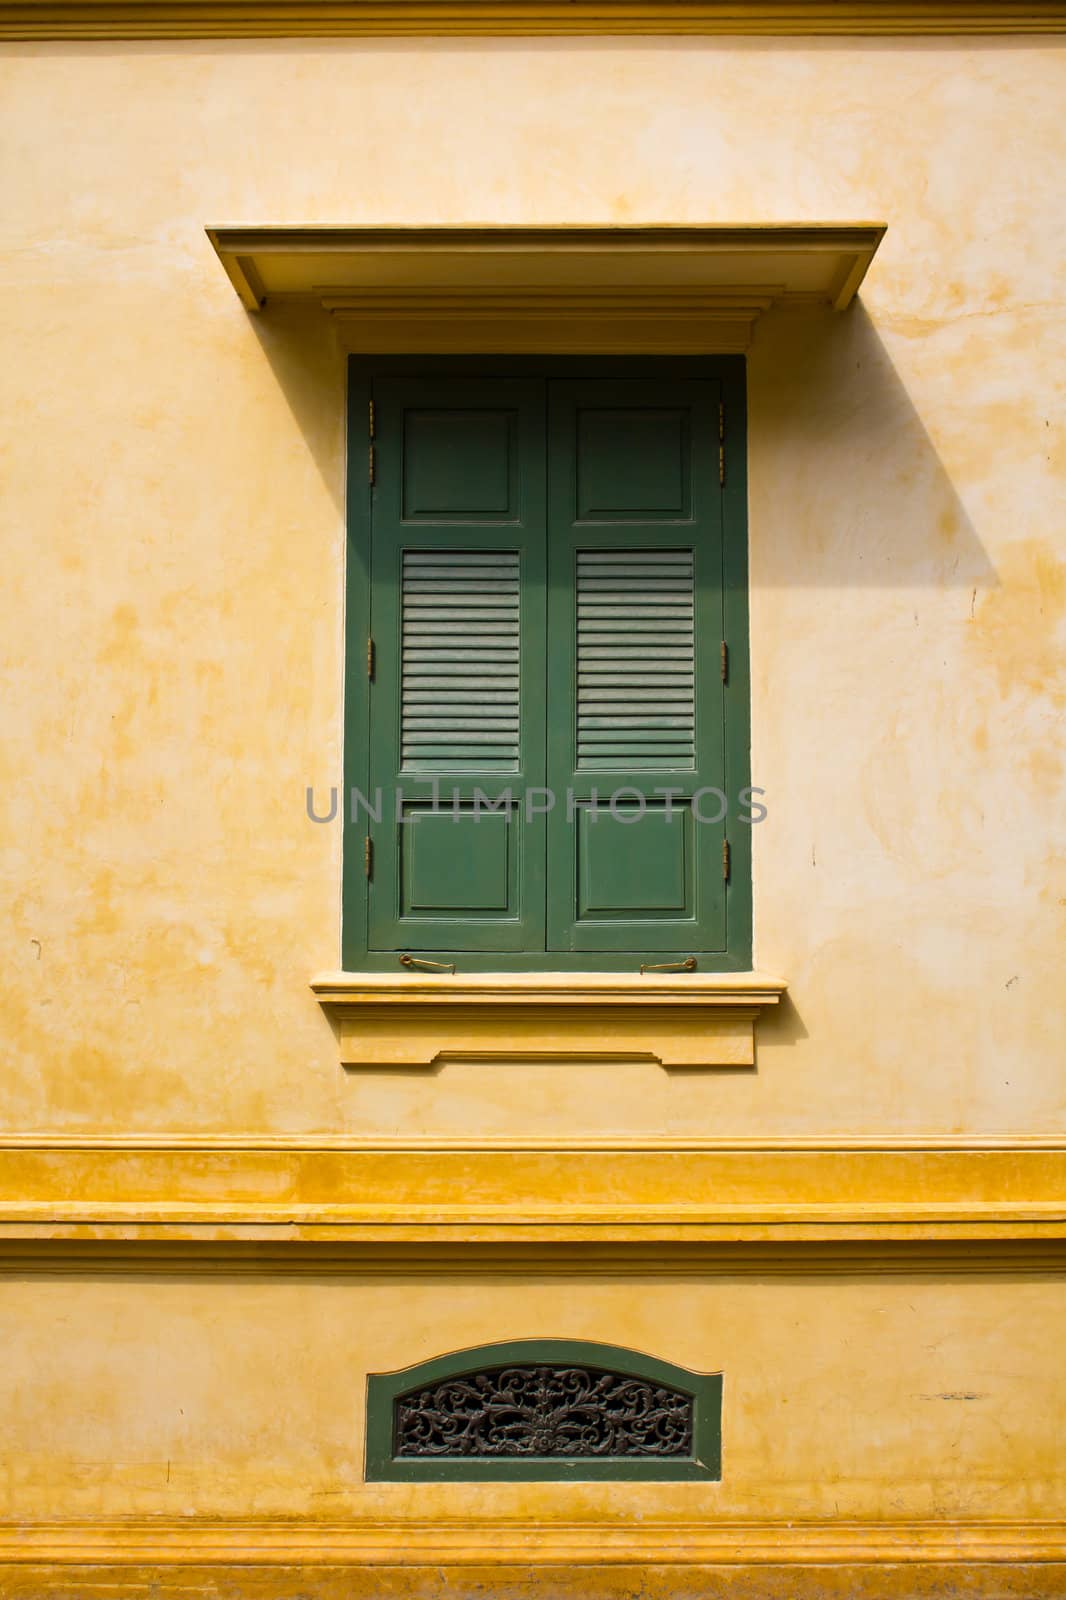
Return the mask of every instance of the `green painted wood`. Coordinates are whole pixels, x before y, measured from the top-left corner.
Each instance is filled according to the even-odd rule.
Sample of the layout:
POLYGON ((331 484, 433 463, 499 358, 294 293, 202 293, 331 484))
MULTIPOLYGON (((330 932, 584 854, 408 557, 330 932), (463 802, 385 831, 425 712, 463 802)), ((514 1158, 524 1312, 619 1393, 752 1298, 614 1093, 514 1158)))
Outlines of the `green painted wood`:
POLYGON ((364 872, 365 818, 352 815, 348 799, 356 789, 365 791, 370 785, 369 727, 370 717, 367 642, 370 636, 370 577, 371 491, 368 469, 368 420, 372 389, 371 371, 351 360, 348 371, 347 498, 347 531, 345 555, 345 627, 343 792, 340 798, 342 837, 342 965, 350 971, 368 966, 368 887, 364 872))
POLYGON ((617 805, 614 809, 577 807, 576 830, 577 882, 577 915, 585 921, 620 920, 629 924, 635 915, 684 923, 683 935, 694 918, 693 821, 689 808, 679 806, 675 815, 667 820, 665 804, 659 800, 644 807, 617 805))
POLYGON ((724 793, 724 691, 719 669, 723 622, 723 522, 717 446, 721 383, 716 379, 561 380, 549 384, 549 783, 558 795, 571 790, 582 822, 576 828, 559 808, 549 820, 548 947, 561 952, 637 951, 683 955, 726 952, 726 891, 721 865, 725 829, 714 789, 724 793), (621 795, 628 800, 601 816, 606 797, 621 795))
POLYGON ((662 1481, 721 1480, 722 1373, 699 1373, 626 1348, 596 1342, 543 1338, 503 1342, 452 1352, 393 1373, 368 1375, 365 1475, 368 1481, 662 1481), (481 1370, 511 1365, 551 1364, 595 1367, 657 1383, 693 1397, 693 1453, 670 1458, 590 1457, 455 1459, 396 1457, 393 1440, 395 1400, 421 1387, 481 1370))
POLYGON ((536 380, 413 377, 374 379, 376 461, 371 520, 372 628, 377 656, 371 700, 370 774, 373 791, 383 790, 383 816, 369 825, 374 844, 373 874, 368 888, 370 949, 380 954, 544 949, 544 844, 542 819, 524 813, 525 789, 544 782, 544 453, 543 388, 536 380))
POLYGON ((520 755, 520 554, 515 550, 504 552, 406 550, 401 561, 401 759, 405 771, 518 771, 520 755))
POLYGON ((623 765, 632 771, 695 766, 695 604, 694 565, 690 551, 632 550, 577 550, 576 555, 576 766, 581 772, 612 771, 623 765))
MULTIPOLYGON (((351 365, 345 772, 347 791, 405 790, 404 822, 388 814, 369 825, 376 845, 373 882, 362 875, 366 816, 346 820, 343 960, 348 967, 395 968, 398 952, 425 953, 468 970, 630 969, 666 954, 697 955, 701 970, 745 970, 751 966, 751 831, 736 800, 749 778, 744 373, 740 358, 558 359, 395 358, 351 365), (693 796, 712 787, 730 796, 731 881, 721 879, 722 824, 694 822, 693 796), (377 486, 366 483, 366 407, 372 393, 377 412, 377 486), (718 484, 718 397, 726 406, 726 486, 718 484), (366 682, 364 643, 372 625, 377 647, 376 682, 366 682), (730 640, 730 679, 720 682, 721 638, 730 640), (545 784, 558 796, 547 822, 539 809, 545 784), (625 788, 612 814, 592 801, 625 788), (448 820, 432 810, 435 784, 448 820), (653 792, 663 785, 676 791, 667 804, 653 792)), ((712 817, 719 802, 705 792, 699 807, 712 817)))
POLYGON ((505 812, 494 812, 473 818, 473 807, 462 805, 436 812, 428 808, 411 807, 402 842, 401 915, 406 918, 441 916, 475 918, 490 915, 506 915, 519 899, 519 854, 516 846, 517 828, 505 812))
POLYGON ((730 814, 731 873, 726 894, 726 944, 733 970, 751 969, 753 957, 753 828, 750 805, 751 765, 749 597, 747 514, 748 501, 746 368, 742 357, 723 362, 721 381, 725 421, 724 440, 725 483, 722 492, 723 529, 723 602, 724 636, 729 641, 729 669, 723 697, 724 723, 725 789, 737 811, 730 814))

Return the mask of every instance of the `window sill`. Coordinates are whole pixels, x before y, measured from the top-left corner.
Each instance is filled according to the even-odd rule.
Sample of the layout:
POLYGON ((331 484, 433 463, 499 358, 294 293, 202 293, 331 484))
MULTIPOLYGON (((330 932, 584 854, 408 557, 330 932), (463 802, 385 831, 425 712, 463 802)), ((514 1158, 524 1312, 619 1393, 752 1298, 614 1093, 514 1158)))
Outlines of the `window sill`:
POLYGON ((650 1060, 668 1068, 741 1068, 754 1066, 754 1026, 762 1011, 778 1004, 786 983, 759 973, 688 975, 575 973, 438 976, 340 972, 318 976, 310 985, 334 1026, 344 1067, 432 1067, 446 1060, 650 1060))

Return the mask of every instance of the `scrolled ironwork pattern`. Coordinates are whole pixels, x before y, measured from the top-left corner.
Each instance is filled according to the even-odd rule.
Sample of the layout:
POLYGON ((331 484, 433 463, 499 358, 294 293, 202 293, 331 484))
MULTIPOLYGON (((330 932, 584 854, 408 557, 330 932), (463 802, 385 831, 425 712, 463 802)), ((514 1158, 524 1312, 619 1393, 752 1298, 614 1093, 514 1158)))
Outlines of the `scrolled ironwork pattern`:
POLYGON ((592 1367, 537 1364, 497 1367, 452 1377, 397 1397, 394 1414, 394 1455, 400 1457, 457 1459, 518 1457, 550 1459, 564 1457, 642 1458, 687 1457, 693 1452, 694 1397, 644 1378, 592 1367))

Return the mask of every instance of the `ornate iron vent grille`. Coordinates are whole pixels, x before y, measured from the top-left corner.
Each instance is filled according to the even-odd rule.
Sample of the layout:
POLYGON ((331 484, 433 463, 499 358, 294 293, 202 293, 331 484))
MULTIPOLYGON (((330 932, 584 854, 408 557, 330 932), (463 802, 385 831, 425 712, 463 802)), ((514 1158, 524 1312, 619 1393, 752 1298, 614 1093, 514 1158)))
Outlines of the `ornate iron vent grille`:
POLYGON ((399 1458, 467 1459, 472 1458, 592 1458, 633 1459, 690 1457, 693 1453, 694 1397, 642 1378, 593 1367, 537 1364, 499 1366, 452 1377, 396 1397, 394 1415, 394 1455, 399 1458))

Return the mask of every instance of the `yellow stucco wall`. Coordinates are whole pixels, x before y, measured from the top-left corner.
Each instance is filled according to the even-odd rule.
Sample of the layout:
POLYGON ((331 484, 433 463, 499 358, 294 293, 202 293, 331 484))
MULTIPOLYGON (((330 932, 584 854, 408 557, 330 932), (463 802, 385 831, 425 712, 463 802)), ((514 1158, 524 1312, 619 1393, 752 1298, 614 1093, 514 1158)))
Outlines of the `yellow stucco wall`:
POLYGON ((434 1282, 390 1281, 365 1270, 340 1280, 308 1274, 274 1280, 27 1281, 4 1294, 5 1356, 0 1382, 9 1466, 4 1515, 43 1518, 131 1515, 368 1518, 567 1517, 815 1519, 1054 1518, 1061 1515, 1066 1469, 1059 1446, 1066 1381, 1046 1350, 1047 1331, 1061 1307, 1061 1283, 1011 1283, 924 1284, 909 1277, 795 1285, 730 1273, 704 1282, 639 1272, 621 1282, 594 1272, 578 1285, 550 1274, 487 1278, 459 1269, 434 1282), (698 1369, 723 1370, 723 1475, 721 1483, 363 1484, 365 1375, 528 1331, 619 1342, 698 1369))
POLYGON ((27 1130, 360 1130, 639 1131, 650 1117, 662 1131, 1040 1130, 1062 1115, 1064 883, 1061 848, 1063 397, 1061 116, 1066 50, 1060 43, 541 40, 11 46, 2 71, 4 410, 19 426, 5 453, 5 918, 3 1124, 27 1130), (793 1006, 763 1028, 758 1077, 671 1081, 656 1069, 449 1068, 434 1080, 346 1081, 305 981, 339 958, 339 832, 306 821, 303 788, 339 778, 343 480, 342 365, 326 331, 244 314, 202 235, 205 221, 507 223, 842 219, 876 216, 891 225, 858 307, 845 317, 763 319, 750 360, 753 780, 767 789, 770 817, 756 832, 756 964, 789 979, 793 1006))
MULTIPOLYGON (((1066 885, 1062 795, 1066 502, 1063 145, 1066 45, 1051 41, 514 40, 27 44, 6 50, 0 81, 0 394, 4 423, 3 710, 0 1139, 260 1135, 267 1139, 978 1137, 1019 1135, 1063 1145, 1066 885), (307 821, 303 792, 341 781, 344 359, 312 311, 243 311, 202 231, 206 223, 525 224, 846 220, 884 217, 890 231, 850 313, 771 313, 759 322, 749 368, 753 777, 770 809, 755 835, 755 965, 788 980, 789 1001, 760 1024, 756 1072, 671 1074, 649 1064, 452 1063, 435 1072, 345 1073, 308 979, 340 962, 340 830, 307 821)), ((1060 1284, 1046 1263, 814 1270, 809 1261, 667 1273, 417 1265, 232 1274, 217 1243, 211 1265, 40 1275, 41 1260, 2 1285, 7 1468, 0 1517, 452 1516, 899 1519, 1062 1518, 1060 1284), (440 1489, 360 1484, 364 1375, 479 1341, 547 1334, 608 1340, 726 1375, 723 1484, 440 1489)))

